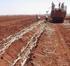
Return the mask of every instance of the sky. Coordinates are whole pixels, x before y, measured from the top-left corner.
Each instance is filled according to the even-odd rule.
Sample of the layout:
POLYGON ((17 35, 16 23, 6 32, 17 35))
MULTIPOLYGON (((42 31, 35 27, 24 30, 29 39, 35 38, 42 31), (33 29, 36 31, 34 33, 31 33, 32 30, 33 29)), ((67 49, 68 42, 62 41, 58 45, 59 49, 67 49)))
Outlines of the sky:
POLYGON ((61 2, 61 3, 64 2, 65 4, 66 6, 67 4, 67 13, 70 14, 70 0, 4 0, 0 0, 0 15, 15 15, 22 14, 20 15, 27 14, 45 14, 47 10, 48 11, 50 12, 51 6, 52 1, 54 2, 57 7, 58 5, 58 3, 61 2))

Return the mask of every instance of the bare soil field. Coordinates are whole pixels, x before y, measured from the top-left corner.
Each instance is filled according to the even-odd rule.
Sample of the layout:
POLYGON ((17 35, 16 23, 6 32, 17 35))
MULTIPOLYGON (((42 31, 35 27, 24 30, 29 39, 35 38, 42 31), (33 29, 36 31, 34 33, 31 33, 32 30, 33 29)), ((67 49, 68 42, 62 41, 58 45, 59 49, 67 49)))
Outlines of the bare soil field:
MULTIPOLYGON (((31 27, 30 29, 32 29, 32 30, 31 30, 24 35, 22 36, 22 38, 19 38, 18 36, 17 38, 19 38, 20 39, 13 42, 10 46, 8 46, 8 49, 6 45, 9 45, 7 44, 5 45, 5 47, 2 48, 5 48, 6 47, 6 49, 2 51, 5 51, 5 52, 3 52, 3 54, 0 54, 0 64, 1 66, 13 66, 13 65, 16 65, 16 63, 20 60, 20 55, 22 60, 25 55, 25 54, 27 50, 27 47, 28 47, 29 43, 31 41, 31 38, 38 32, 39 33, 41 28, 42 28, 42 25, 35 23, 35 25, 32 26, 31 27), (25 51, 23 51, 24 49, 25 51), (24 56, 22 56, 23 54, 24 56), (33 30, 32 27, 33 27, 33 30), (22 52, 24 52, 22 53, 22 52)), ((0 45, 0 50, 2 50, 1 47, 4 44, 0 45)), ((8 41, 6 41, 7 42, 10 41, 11 38, 8 41)), ((30 49, 28 49, 29 51, 30 49)), ((16 37, 16 36, 13 36, 16 37)), ((39 23, 41 23, 39 22, 39 23)), ((28 28, 29 29, 29 28, 28 28)), ((34 41, 34 40, 33 40, 34 41)), ((10 44, 10 43, 9 43, 10 44)))
POLYGON ((3 40, 2 43, 0 43, 0 66, 70 66, 70 23, 65 21, 65 23, 54 24, 54 23, 45 22, 45 20, 36 21, 36 17, 34 16, 21 16, 23 17, 19 16, 20 17, 16 16, 17 17, 10 17, 3 19, 5 20, 1 19, 0 20, 1 20, 0 25, 0 38, 1 38, 0 40, 3 40), (9 35, 13 35, 9 37, 10 38, 7 38, 9 35), (5 38, 4 41, 3 38, 5 38), (6 38, 8 39, 6 40, 5 40, 6 38))
POLYGON ((25 65, 26 66, 70 66, 70 23, 69 25, 59 24, 47 24, 50 26, 46 27, 46 29, 39 39, 37 43, 37 45, 32 51, 30 57, 27 61, 25 65))
POLYGON ((0 40, 2 40, 2 39, 7 37, 8 36, 13 34, 19 31, 25 27, 29 26, 31 24, 36 21, 36 17, 34 16, 0 16, 0 40))

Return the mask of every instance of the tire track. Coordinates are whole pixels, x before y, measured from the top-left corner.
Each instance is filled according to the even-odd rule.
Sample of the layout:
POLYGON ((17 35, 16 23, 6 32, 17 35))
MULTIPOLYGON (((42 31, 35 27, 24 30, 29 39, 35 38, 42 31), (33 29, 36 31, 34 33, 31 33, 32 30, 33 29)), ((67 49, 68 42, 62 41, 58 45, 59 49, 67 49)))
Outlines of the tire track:
POLYGON ((70 53, 67 51, 69 51, 67 47, 65 45, 64 47, 65 41, 61 38, 64 38, 62 34, 61 35, 61 30, 59 30, 59 26, 56 24, 48 24, 46 28, 46 32, 45 30, 42 36, 41 34, 41 38, 39 39, 37 48, 33 50, 32 54, 30 58, 26 64, 25 66, 70 66, 69 60, 70 62, 69 58, 70 54, 69 56, 70 53))
POLYGON ((70 61, 70 55, 69 51, 70 53, 68 46, 67 47, 65 40, 64 39, 65 35, 64 37, 62 33, 61 34, 61 29, 65 30, 65 28, 61 27, 63 28, 59 28, 60 25, 56 26, 55 25, 57 33, 59 36, 61 43, 64 48, 66 53, 67 53, 68 58, 70 61))
MULTIPOLYGON (((53 28, 57 31, 55 31, 57 38, 58 36, 59 45, 57 45, 57 48, 60 48, 60 53, 59 60, 57 60, 58 65, 63 66, 64 65, 69 66, 70 65, 69 60, 70 62, 70 53, 68 52, 70 52, 67 46, 66 45, 64 38, 65 36, 63 38, 63 34, 61 33, 61 29, 64 30, 62 27, 59 27, 63 24, 58 24, 59 25, 54 25, 53 28), (61 57, 62 54, 63 57, 61 57)), ((64 26, 65 25, 63 25, 63 26, 64 26)), ((56 55, 57 55, 57 54, 56 53, 56 55)))

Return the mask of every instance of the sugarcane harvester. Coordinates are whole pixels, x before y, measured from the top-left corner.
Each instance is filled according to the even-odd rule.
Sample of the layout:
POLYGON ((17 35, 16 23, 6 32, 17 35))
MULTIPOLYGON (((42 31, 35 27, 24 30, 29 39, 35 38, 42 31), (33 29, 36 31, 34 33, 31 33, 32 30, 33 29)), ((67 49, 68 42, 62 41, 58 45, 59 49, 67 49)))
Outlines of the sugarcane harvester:
POLYGON ((52 1, 52 4, 50 16, 51 19, 50 22, 55 23, 63 23, 66 15, 66 13, 67 7, 63 4, 65 3, 60 4, 62 3, 59 3, 59 7, 57 8, 55 8, 55 5, 52 1))

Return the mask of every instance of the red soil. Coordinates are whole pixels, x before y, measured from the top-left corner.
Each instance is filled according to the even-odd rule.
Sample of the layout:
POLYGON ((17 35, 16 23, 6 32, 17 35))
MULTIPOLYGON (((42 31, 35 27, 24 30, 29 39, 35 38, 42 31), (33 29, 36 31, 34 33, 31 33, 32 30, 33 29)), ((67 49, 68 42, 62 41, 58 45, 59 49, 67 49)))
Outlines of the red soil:
POLYGON ((0 17, 0 42, 3 38, 7 38, 6 37, 15 33, 19 31, 25 27, 29 26, 31 24, 36 21, 36 20, 35 16, 2 16, 4 17, 0 17))
POLYGON ((51 33, 47 33, 47 30, 43 33, 39 39, 39 40, 37 44, 38 46, 35 48, 33 50, 31 54, 30 59, 26 62, 25 66, 70 66, 70 26, 69 24, 69 28, 68 25, 65 26, 61 24, 52 24, 49 26, 53 29, 55 29, 55 31, 50 34, 51 33), (67 27, 68 27, 68 28, 64 28, 67 27))
MULTIPOLYGON (((50 24, 50 22, 47 26, 50 25, 49 26, 52 30, 53 31, 49 30, 49 27, 48 30, 46 26, 46 28, 46 29, 43 34, 42 34, 38 40, 37 45, 38 46, 34 48, 31 53, 30 57, 26 63, 25 66, 70 66, 70 25, 68 26, 69 25, 59 24, 50 24)), ((1 17, 0 21, 1 19, 0 26, 0 40, 1 40, 6 37, 19 31, 25 27, 28 26, 36 21, 35 16, 24 16, 20 17, 14 17, 10 18, 11 17, 5 18, 5 22, 2 18, 1 16, 0 19, 1 17), (9 22, 8 20, 9 19, 9 22)), ((17 58, 17 54, 20 52, 21 48, 26 46, 26 44, 30 39, 34 33, 38 28, 38 26, 36 29, 29 32, 24 35, 23 38, 19 39, 21 40, 15 41, 7 50, 6 48, 6 52, 1 56, 0 57, 0 65, 3 66, 9 66, 13 60, 17 58)), ((21 60, 18 60, 16 64, 14 65, 16 66, 20 66, 21 60)))

